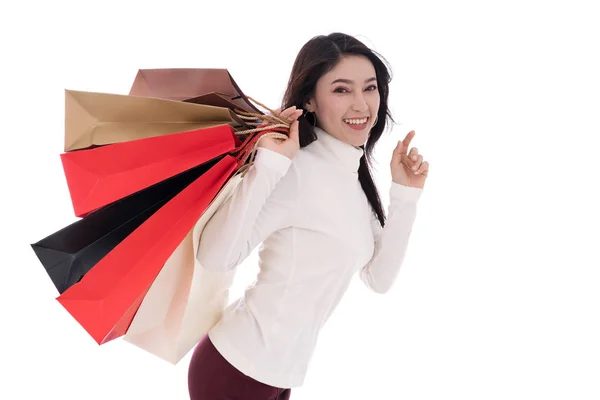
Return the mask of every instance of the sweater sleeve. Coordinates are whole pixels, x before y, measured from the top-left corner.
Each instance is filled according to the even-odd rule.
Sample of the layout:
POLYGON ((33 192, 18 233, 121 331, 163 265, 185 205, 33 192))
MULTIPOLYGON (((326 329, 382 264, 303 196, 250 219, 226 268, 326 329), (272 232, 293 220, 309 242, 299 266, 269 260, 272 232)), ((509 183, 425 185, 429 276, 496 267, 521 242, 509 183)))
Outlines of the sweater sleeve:
POLYGON ((284 179, 290 168, 292 160, 276 152, 260 147, 257 151, 254 162, 229 198, 224 202, 207 223, 200 237, 196 257, 205 269, 229 270, 234 268, 242 262, 254 248, 273 232, 291 225, 296 196, 294 195, 295 185, 292 179, 284 179))
POLYGON ((367 287, 377 293, 383 294, 390 290, 404 260, 417 209, 417 204, 423 190, 418 188, 409 187, 392 182, 390 190, 390 200, 386 222, 383 229, 375 216, 372 221, 372 226, 375 239, 375 249, 373 257, 360 271, 360 278, 367 287))

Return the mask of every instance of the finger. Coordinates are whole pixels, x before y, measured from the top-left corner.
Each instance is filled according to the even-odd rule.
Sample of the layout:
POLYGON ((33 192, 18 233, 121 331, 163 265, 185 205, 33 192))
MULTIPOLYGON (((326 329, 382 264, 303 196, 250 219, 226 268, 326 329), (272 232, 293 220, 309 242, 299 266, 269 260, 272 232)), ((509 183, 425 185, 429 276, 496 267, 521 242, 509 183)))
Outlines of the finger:
POLYGON ((291 117, 297 110, 296 106, 292 106, 286 109, 280 113, 280 118, 290 120, 291 117))
POLYGON ((290 114, 294 111, 292 110, 287 109, 285 110, 284 110, 277 115, 276 116, 281 119, 285 121, 288 121, 290 114))
POLYGON ((405 149, 408 149, 412 140, 413 139, 415 135, 415 131, 413 130, 411 130, 402 141, 404 145, 405 149))
POLYGON ((290 123, 298 120, 299 117, 303 114, 303 110, 301 109, 297 109, 299 110, 295 110, 288 118, 288 120, 290 123))
POLYGON ((403 142, 399 140, 393 152, 391 162, 393 164, 398 164, 400 163, 402 159, 402 155, 404 152, 404 147, 403 142))
POLYGON ((293 113, 288 116, 287 120, 290 124, 291 123, 298 120, 299 117, 303 114, 303 110, 301 109, 297 110, 296 109, 293 113))
POLYGON ((414 162, 415 161, 417 161, 419 155, 418 153, 418 149, 415 147, 413 147, 408 154, 409 159, 414 162))
POLYGON ((291 123, 289 133, 289 140, 291 140, 297 143, 299 143, 299 122, 300 121, 296 120, 291 123))
POLYGON ((427 175, 429 171, 429 163, 426 161, 422 163, 416 172, 416 174, 421 174, 427 176, 427 175))
POLYGON ((423 162, 423 157, 422 155, 418 155, 416 160, 413 161, 412 165, 412 167, 411 167, 414 172, 417 173, 418 169, 419 169, 423 162))
POLYGON ((262 119, 264 123, 269 123, 270 121, 270 119, 266 118, 267 117, 280 117, 281 109, 282 108, 277 108, 266 114, 265 113, 265 118, 262 119))

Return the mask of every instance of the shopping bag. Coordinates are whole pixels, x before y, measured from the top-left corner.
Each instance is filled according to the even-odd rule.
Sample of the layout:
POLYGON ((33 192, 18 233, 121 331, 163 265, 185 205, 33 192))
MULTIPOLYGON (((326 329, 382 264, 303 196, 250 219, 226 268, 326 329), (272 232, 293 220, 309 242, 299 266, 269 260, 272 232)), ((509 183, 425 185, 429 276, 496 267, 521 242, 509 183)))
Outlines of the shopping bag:
POLYGON ((157 98, 82 91, 65 90, 65 135, 64 152, 151 137, 226 124, 236 127, 248 127, 245 121, 227 108, 157 98))
POLYGON ((160 182, 108 205, 75 222, 39 241, 31 245, 38 258, 41 262, 60 294, 81 280, 95 265, 144 222, 178 193, 218 162, 220 157, 197 167, 160 182))
POLYGON ((209 330, 218 322, 229 301, 229 290, 235 275, 235 269, 223 271, 205 269, 195 257, 200 237, 205 226, 213 215, 235 190, 242 178, 242 174, 237 174, 230 179, 200 218, 193 228, 169 258, 144 298, 123 339, 173 364, 179 362, 200 339, 209 330))
POLYGON ((69 288, 57 298, 60 303, 100 345, 121 336, 126 332, 146 293, 169 257, 185 237, 238 165, 236 158, 227 154, 212 167, 170 200, 145 221, 93 267, 80 281, 69 288))
POLYGON ((241 90, 227 69, 203 68, 161 68, 157 69, 139 69, 129 93, 131 95, 152 97, 182 101, 189 101, 199 96, 211 93, 219 93, 229 97, 230 101, 234 103, 237 108, 249 112, 262 114, 262 111, 255 106, 241 90))
POLYGON ((240 108, 237 103, 235 96, 231 96, 226 94, 213 92, 183 100, 185 102, 197 104, 209 105, 219 107, 228 108, 235 112, 239 112, 240 108))
POLYGON ((76 216, 84 216, 95 210, 184 171, 213 159, 218 156, 232 151, 242 143, 230 125, 219 125, 212 127, 129 141, 91 149, 62 153, 61 159, 74 211, 76 216))

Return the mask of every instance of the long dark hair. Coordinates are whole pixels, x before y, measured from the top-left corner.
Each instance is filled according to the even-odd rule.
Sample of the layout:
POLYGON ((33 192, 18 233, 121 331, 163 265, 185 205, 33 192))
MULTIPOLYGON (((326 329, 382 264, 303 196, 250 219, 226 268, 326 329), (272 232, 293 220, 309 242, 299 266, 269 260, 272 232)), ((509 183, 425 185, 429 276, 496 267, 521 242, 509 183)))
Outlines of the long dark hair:
MULTIPOLYGON (((361 55, 367 57, 373 65, 376 72, 378 90, 380 95, 380 104, 377 116, 377 123, 373 126, 366 144, 362 146, 364 154, 360 161, 358 172, 359 180, 369 202, 377 216, 381 226, 385 226, 385 215, 379 194, 371 173, 372 159, 372 153, 375 145, 390 122, 395 122, 388 107, 389 84, 391 80, 391 68, 382 56, 370 49, 356 38, 342 33, 333 33, 326 36, 322 35, 314 37, 305 44, 299 52, 293 65, 288 84, 282 103, 282 109, 294 106, 298 108, 304 108, 306 103, 314 94, 317 82, 323 75, 333 69, 344 56, 353 55, 361 55)), ((313 127, 314 120, 307 114, 299 119, 299 140, 302 148, 317 140, 313 127)))

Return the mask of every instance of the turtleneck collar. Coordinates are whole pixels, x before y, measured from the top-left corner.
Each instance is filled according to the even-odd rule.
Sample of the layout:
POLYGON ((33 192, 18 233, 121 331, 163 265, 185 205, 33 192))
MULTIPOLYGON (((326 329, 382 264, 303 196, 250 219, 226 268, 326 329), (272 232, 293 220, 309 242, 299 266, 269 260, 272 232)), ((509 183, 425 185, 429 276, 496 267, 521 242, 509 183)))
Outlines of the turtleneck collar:
POLYGON ((349 172, 357 173, 360 165, 360 160, 364 153, 363 149, 344 142, 331 135, 319 127, 315 127, 314 130, 318 140, 312 143, 316 143, 325 150, 325 155, 332 158, 339 163, 341 167, 349 172))

